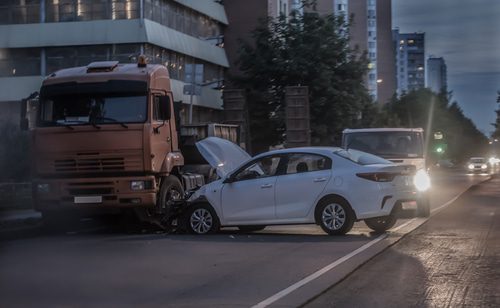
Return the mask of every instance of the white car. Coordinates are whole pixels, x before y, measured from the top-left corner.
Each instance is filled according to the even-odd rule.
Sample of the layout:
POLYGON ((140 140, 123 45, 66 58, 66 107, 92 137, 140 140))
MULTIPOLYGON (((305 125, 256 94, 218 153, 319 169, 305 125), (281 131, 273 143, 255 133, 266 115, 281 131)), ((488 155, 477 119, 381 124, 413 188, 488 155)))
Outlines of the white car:
POLYGON ((264 153, 252 158, 238 146, 226 140, 210 137, 197 143, 198 150, 216 170, 220 179, 205 185, 190 196, 184 217, 185 226, 189 232, 196 234, 214 233, 221 227, 236 226, 245 231, 261 230, 269 225, 310 224, 319 224, 324 231, 331 235, 340 235, 349 232, 355 221, 363 220, 373 230, 382 232, 394 226, 399 212, 417 211, 417 194, 414 182, 415 167, 411 165, 398 165, 371 154, 355 150, 345 150, 341 148, 327 147, 292 148, 264 153))
POLYGON ((483 157, 471 157, 467 163, 467 169, 469 173, 478 172, 486 172, 488 171, 488 167, 487 160, 483 157))

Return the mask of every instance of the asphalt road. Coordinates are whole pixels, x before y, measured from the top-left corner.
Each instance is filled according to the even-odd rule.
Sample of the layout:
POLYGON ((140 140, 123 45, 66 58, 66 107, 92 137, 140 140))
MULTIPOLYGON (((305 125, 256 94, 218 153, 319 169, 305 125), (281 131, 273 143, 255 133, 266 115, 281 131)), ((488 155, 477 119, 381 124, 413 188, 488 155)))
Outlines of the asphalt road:
MULTIPOLYGON (((98 306, 126 306, 197 307, 250 306, 267 303, 277 305, 298 306, 331 285, 330 274, 346 274, 351 270, 343 263, 322 277, 306 283, 303 279, 333 263, 349 259, 352 254, 373 244, 373 248, 387 239, 374 234, 362 223, 357 223, 349 235, 338 237, 327 236, 316 226, 302 226, 270 227, 261 232, 244 234, 229 229, 212 236, 171 235, 159 234, 131 235, 118 230, 104 228, 83 222, 60 234, 33 234, 25 238, 4 239, 0 243, 0 292, 1 306, 11 307, 98 306), (288 293, 271 301, 263 302, 286 289, 288 293), (303 285, 297 291, 286 288, 303 281, 303 285)), ((434 174, 434 189, 431 206, 437 207, 453 198, 474 184, 486 179, 483 175, 469 176, 461 173, 443 174, 434 174)), ((401 237, 407 220, 399 222, 400 230, 389 232, 387 236, 401 237)), ((359 254, 355 258, 368 258, 372 256, 359 254)))
POLYGON ((500 307, 500 178, 496 178, 468 192, 451 206, 431 218, 428 222, 393 246, 374 258, 352 274, 346 279, 306 305, 306 307, 500 307))

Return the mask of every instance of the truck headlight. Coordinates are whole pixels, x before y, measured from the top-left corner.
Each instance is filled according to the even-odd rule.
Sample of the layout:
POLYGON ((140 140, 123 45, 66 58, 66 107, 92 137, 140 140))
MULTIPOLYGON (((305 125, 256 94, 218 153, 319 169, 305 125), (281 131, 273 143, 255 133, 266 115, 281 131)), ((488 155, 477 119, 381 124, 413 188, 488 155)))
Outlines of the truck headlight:
POLYGON ((424 191, 428 190, 431 186, 431 181, 429 175, 422 169, 418 171, 417 172, 414 177, 414 184, 417 189, 418 190, 423 192, 424 191))
POLYGON ((130 186, 131 190, 135 191, 144 190, 145 188, 145 181, 131 181, 131 185, 130 186))
POLYGON ((487 169, 487 165, 486 164, 482 164, 481 167, 481 169, 487 169))
POLYGON ((48 193, 50 190, 50 185, 47 183, 38 183, 37 186, 37 192, 40 193, 48 193))
POLYGON ((468 167, 470 169, 474 169, 474 165, 473 164, 469 164, 468 167))

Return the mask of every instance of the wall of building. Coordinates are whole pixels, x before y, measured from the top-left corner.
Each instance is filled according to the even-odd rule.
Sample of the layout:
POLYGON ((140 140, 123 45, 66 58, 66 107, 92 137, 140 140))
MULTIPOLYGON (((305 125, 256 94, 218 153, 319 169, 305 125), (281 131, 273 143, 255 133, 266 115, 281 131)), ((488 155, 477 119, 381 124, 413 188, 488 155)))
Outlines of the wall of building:
POLYGON ((237 63, 241 46, 240 40, 251 45, 253 40, 251 32, 262 23, 259 21, 268 17, 268 0, 254 0, 250 1, 246 0, 225 0, 224 5, 230 26, 226 30, 224 40, 224 45, 230 65, 228 72, 228 76, 237 76, 241 74, 241 72, 237 63), (242 7, 246 8, 243 11, 242 7))
POLYGON ((395 57, 392 36, 392 0, 377 0, 377 67, 378 79, 382 82, 378 82, 377 99, 380 104, 384 104, 388 102, 396 92, 397 83, 396 78, 396 70, 395 57))

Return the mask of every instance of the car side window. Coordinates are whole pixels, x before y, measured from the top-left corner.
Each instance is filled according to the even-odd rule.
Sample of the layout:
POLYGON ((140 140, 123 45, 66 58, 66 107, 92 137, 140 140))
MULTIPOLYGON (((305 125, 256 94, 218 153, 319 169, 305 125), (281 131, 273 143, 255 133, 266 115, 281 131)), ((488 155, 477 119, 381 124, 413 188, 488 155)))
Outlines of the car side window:
POLYGON ((330 169, 332 165, 332 162, 330 158, 319 155, 314 154, 302 153, 297 153, 289 155, 286 170, 286 174, 292 174, 330 169))
POLYGON ((234 177, 236 181, 254 179, 273 176, 276 175, 281 158, 280 156, 268 156, 262 158, 243 169, 238 172, 234 177))

